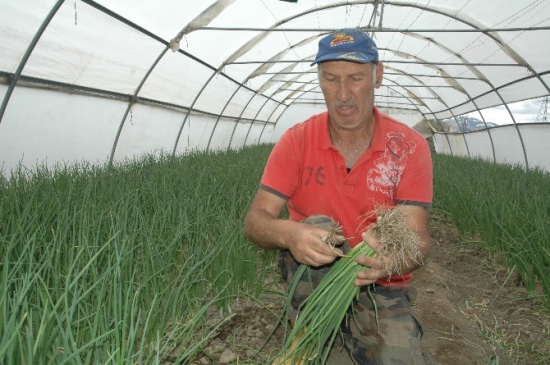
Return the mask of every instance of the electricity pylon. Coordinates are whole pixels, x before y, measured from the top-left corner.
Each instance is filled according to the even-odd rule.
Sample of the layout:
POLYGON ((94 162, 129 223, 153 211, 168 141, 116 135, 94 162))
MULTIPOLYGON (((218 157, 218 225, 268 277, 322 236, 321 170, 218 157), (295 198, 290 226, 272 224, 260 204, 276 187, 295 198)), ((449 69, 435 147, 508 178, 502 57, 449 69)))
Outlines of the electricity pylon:
POLYGON ((549 120, 548 105, 549 107, 549 96, 545 96, 541 101, 541 107, 540 107, 538 115, 535 121, 536 122, 547 123, 549 120))

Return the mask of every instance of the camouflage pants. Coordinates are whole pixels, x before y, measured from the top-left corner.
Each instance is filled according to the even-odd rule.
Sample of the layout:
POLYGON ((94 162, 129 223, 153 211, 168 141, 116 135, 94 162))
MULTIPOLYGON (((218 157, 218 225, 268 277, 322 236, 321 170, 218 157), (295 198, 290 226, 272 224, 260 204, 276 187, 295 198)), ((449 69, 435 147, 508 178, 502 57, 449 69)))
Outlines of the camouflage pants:
MULTIPOLYGON (((372 285, 362 288, 358 297, 349 310, 353 312, 353 319, 344 321, 341 327, 343 346, 347 351, 353 363, 359 365, 398 365, 402 364, 413 365, 432 365, 430 358, 422 353, 421 348, 422 329, 411 308, 411 303, 416 299, 416 291, 413 287, 372 285)), ((289 308, 290 318, 296 318, 297 310, 302 302, 319 283, 324 276, 330 269, 331 264, 317 268, 308 268, 299 283, 292 299, 292 308, 289 308)), ((289 284, 300 264, 294 260, 290 252, 282 250, 279 257, 279 267, 284 280, 289 284)), ((322 216, 312 216, 303 221, 328 230, 335 224, 330 218, 322 216)), ((347 241, 342 249, 345 253, 349 248, 347 241)))

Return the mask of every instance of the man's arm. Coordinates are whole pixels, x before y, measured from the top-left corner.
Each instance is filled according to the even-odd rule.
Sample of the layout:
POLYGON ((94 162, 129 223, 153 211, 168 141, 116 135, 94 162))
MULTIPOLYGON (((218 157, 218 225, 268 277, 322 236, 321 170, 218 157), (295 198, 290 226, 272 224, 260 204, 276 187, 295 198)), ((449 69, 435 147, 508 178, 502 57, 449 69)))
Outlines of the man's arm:
POLYGON ((315 267, 330 263, 341 254, 340 250, 329 247, 322 239, 328 232, 320 228, 308 224, 279 219, 279 215, 286 202, 283 198, 264 190, 260 189, 254 198, 244 220, 244 233, 247 238, 264 249, 288 249, 297 261, 315 267))
MULTIPOLYGON (((399 205, 394 209, 400 209, 403 213, 408 226, 417 234, 421 244, 420 250, 423 259, 427 258, 431 244, 428 226, 429 216, 427 209, 423 207, 410 205, 399 205)), ((369 269, 360 272, 355 283, 358 286, 368 285, 375 282, 379 279, 387 277, 388 273, 384 268, 383 260, 390 260, 386 257, 375 257, 359 256, 357 262, 362 265, 369 267, 369 269)), ((368 233, 363 233, 362 237, 368 245, 374 248, 377 252, 379 251, 380 241, 368 233)), ((404 275, 413 271, 421 265, 418 262, 410 261, 406 266, 402 267, 399 273, 390 273, 393 275, 404 275)))

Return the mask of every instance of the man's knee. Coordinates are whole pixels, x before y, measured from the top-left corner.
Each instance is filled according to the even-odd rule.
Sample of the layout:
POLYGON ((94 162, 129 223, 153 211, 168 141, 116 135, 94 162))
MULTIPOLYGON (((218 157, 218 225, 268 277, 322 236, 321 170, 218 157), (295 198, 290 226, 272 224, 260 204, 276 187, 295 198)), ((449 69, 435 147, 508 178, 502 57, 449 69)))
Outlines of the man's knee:
POLYGON ((357 339, 352 346, 347 349, 358 364, 427 364, 421 351, 422 329, 411 308, 410 295, 414 296, 414 290, 408 287, 393 287, 375 286, 369 291, 362 291, 354 308, 355 324, 352 320, 352 336, 357 339))

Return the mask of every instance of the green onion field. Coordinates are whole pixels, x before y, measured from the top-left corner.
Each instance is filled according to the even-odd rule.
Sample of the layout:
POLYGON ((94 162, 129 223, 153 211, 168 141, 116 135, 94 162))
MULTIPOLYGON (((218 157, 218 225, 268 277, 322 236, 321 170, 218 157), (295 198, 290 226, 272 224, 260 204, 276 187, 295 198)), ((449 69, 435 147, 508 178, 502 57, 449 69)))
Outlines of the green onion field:
MULTIPOLYGON (((181 157, 152 156, 111 167, 89 165, 41 167, 34 171, 19 170, 9 177, 0 177, 0 364, 161 364, 169 357, 171 363, 185 364, 194 358, 215 328, 204 331, 205 311, 213 305, 226 312, 232 303, 242 297, 256 298, 269 288, 263 283, 275 273, 275 253, 262 251, 246 240, 242 232, 242 221, 259 181, 271 144, 234 151, 189 154, 181 157)), ((550 309, 550 176, 546 173, 445 156, 436 155, 434 159, 435 175, 434 208, 452 219, 462 233, 476 237, 483 248, 502 256, 508 267, 517 271, 528 290, 542 285, 546 306, 550 309)))

